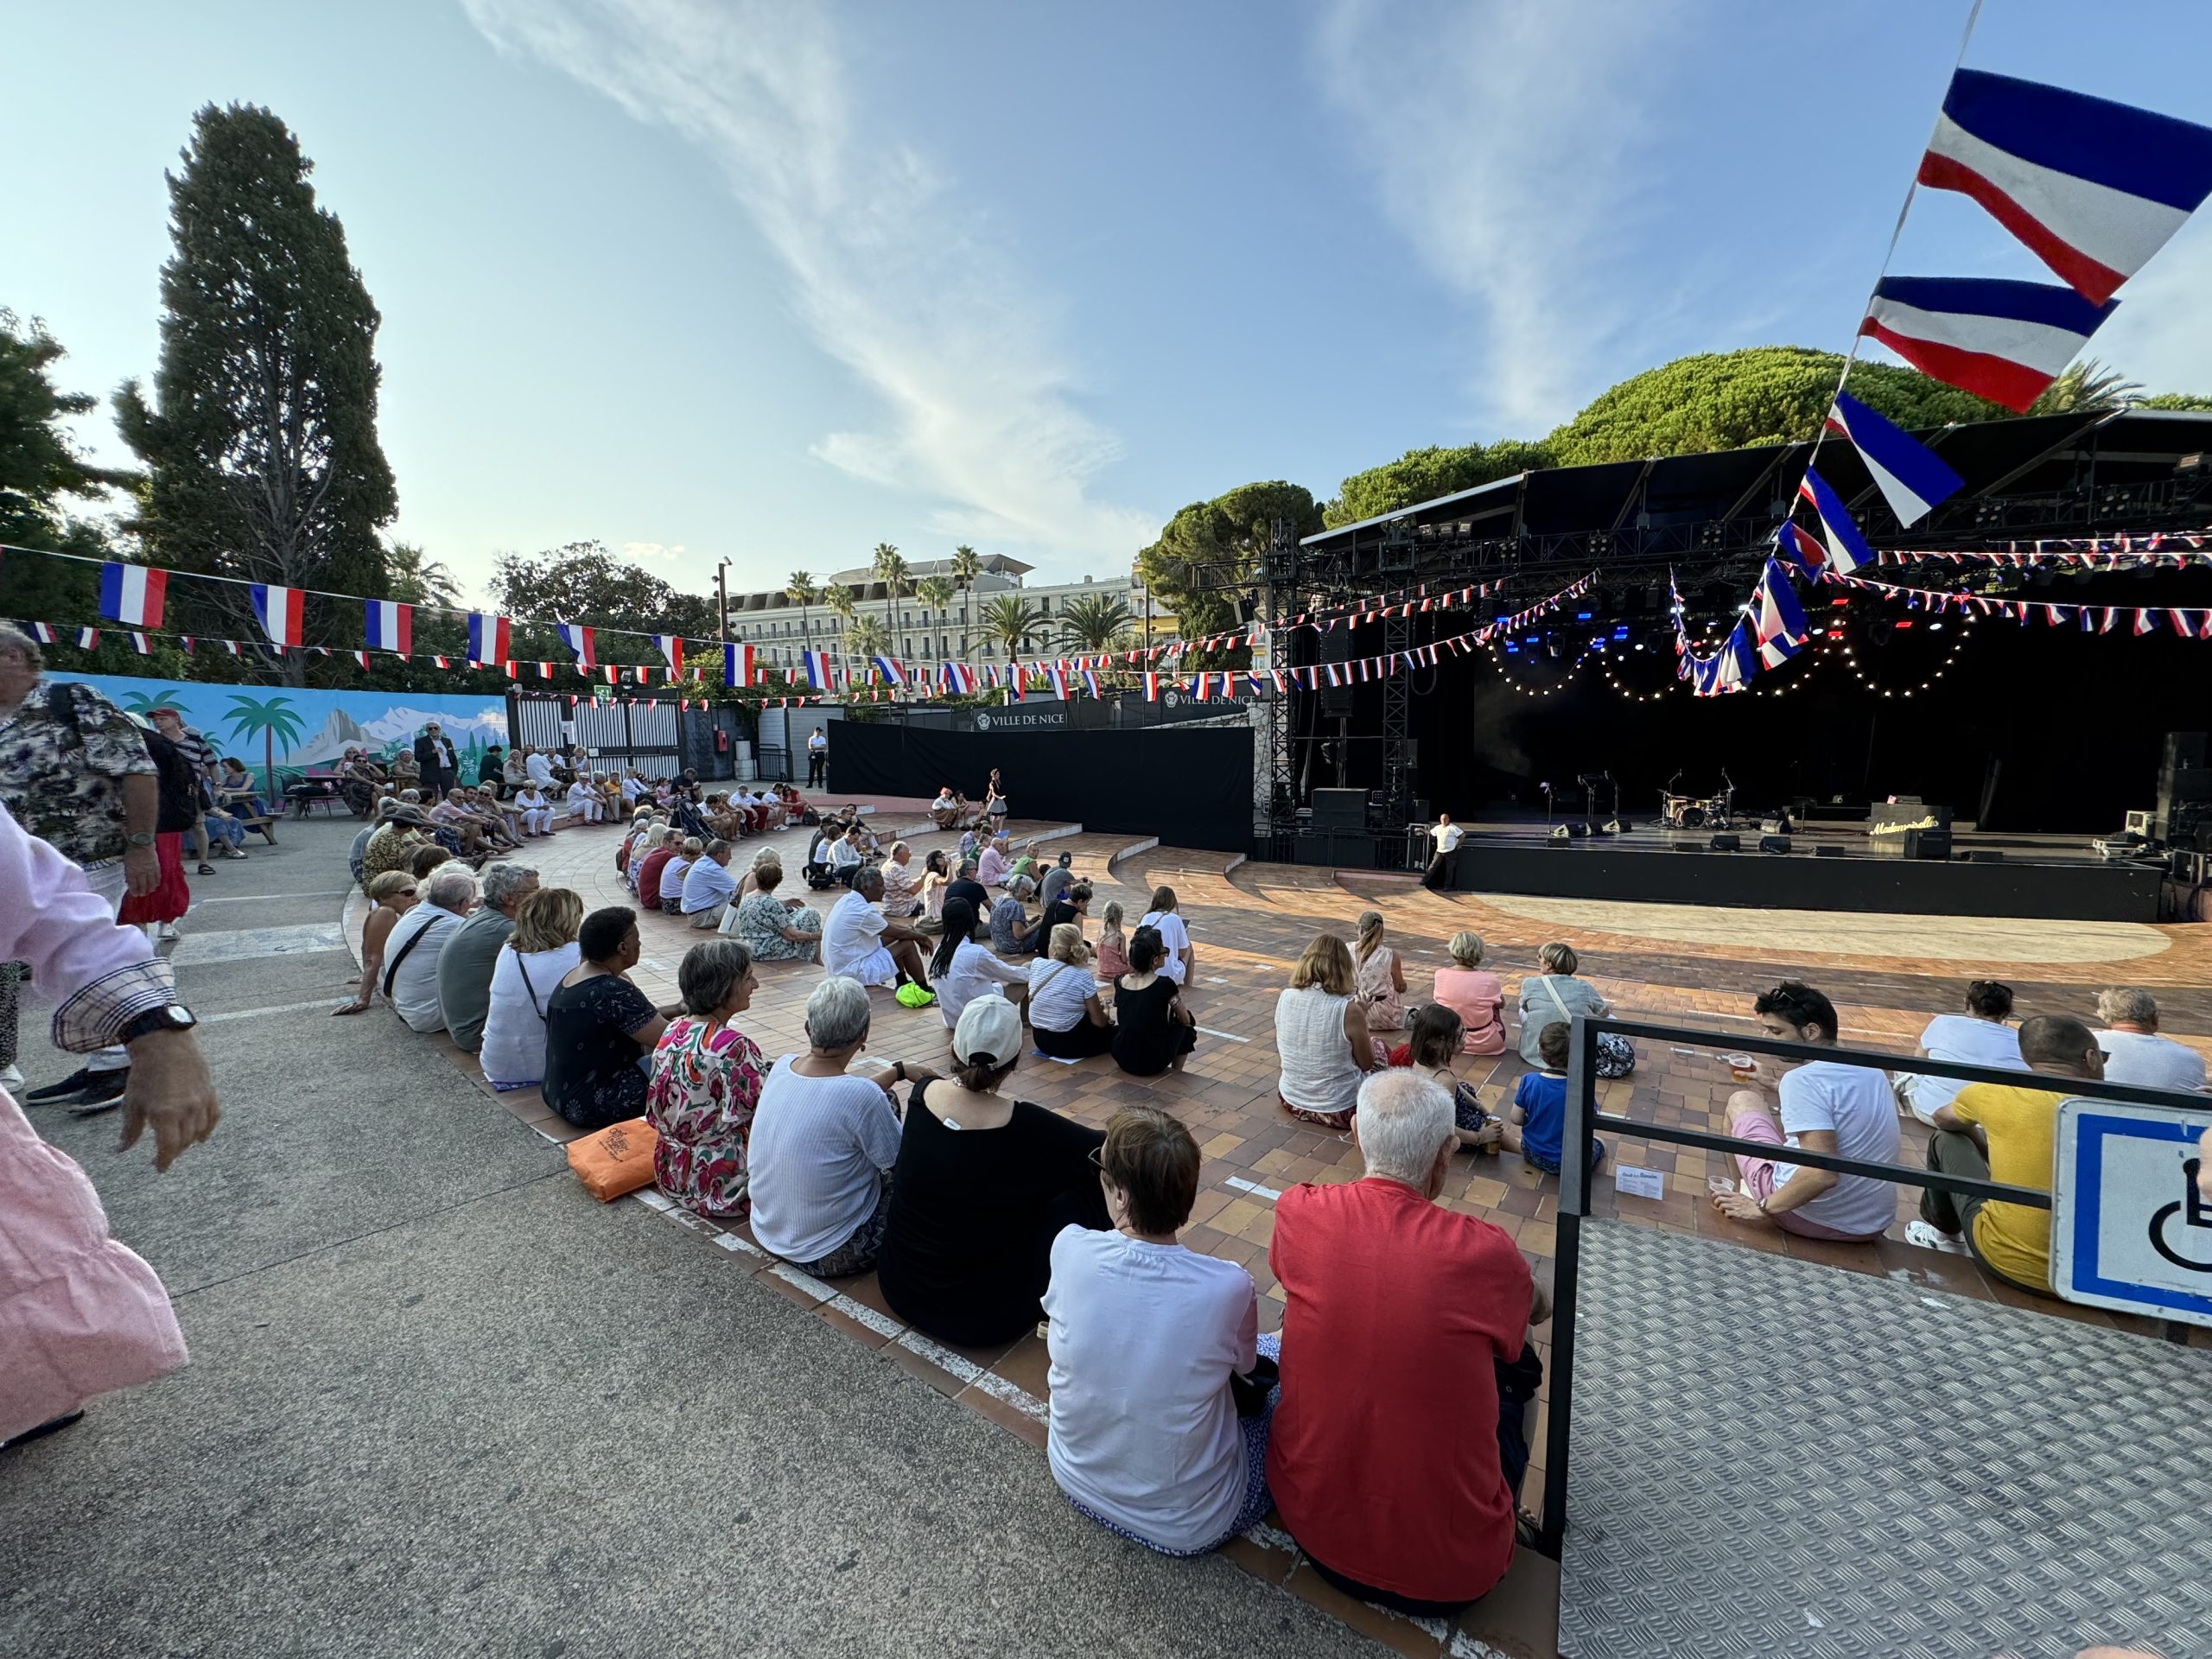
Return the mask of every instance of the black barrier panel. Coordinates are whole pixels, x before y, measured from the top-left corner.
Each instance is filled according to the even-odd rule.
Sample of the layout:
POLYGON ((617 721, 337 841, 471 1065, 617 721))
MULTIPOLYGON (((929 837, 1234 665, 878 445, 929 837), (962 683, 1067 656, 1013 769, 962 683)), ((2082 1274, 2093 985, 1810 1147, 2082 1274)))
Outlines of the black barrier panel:
POLYGON ((1154 728, 1124 731, 958 732, 833 720, 829 726, 830 795, 932 797, 947 783, 980 803, 990 768, 1000 768, 1014 817, 1081 823, 1089 831, 1150 833, 1175 846, 1243 853, 1250 849, 1253 817, 1253 736, 1249 728, 1154 728))

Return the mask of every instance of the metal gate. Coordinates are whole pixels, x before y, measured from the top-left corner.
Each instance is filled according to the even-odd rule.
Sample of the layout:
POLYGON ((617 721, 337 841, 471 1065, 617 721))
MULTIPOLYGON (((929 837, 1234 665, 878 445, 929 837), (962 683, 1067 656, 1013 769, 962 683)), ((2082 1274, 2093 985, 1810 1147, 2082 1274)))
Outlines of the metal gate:
POLYGON ((562 747, 572 743, 581 745, 600 770, 623 771, 633 766, 648 778, 673 775, 680 771, 680 728, 683 715, 676 699, 619 699, 599 702, 556 694, 532 694, 516 691, 510 697, 510 728, 514 742, 537 747, 562 747))

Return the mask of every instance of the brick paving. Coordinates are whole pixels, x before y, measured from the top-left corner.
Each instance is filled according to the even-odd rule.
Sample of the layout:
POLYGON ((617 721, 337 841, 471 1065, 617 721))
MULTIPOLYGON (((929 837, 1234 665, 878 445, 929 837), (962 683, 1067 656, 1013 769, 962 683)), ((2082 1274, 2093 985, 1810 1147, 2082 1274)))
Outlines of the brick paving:
MULTIPOLYGON (((1359 911, 1378 909, 1406 965, 1408 1007, 1424 1000, 1450 934, 1465 927, 1481 933, 1511 1007, 1538 944, 1557 938, 1574 945, 1588 977, 1623 1014, 1713 1031, 1716 1042, 1749 1027, 1751 995, 1785 976, 1808 979, 1836 1001, 1847 1044, 1910 1053, 1929 1015, 1956 1007, 1967 977, 1997 976, 2014 985, 2020 1011, 2086 1014, 2099 986, 2129 982, 2158 987, 2170 1033, 2212 1051, 2212 927, 2144 927, 2142 957, 2113 958, 2110 930, 2095 934, 2094 960, 2063 962, 2066 924, 2038 925, 2036 962, 1929 963, 1905 955, 1764 955, 1754 926, 1736 938, 1738 912, 1700 912, 1718 940, 1654 939, 1515 914, 1476 895, 1430 893, 1408 879, 1277 866, 1017 819, 1014 836, 1046 836, 1096 888, 1090 935, 1108 900, 1120 900, 1132 925, 1157 885, 1173 887, 1198 950, 1186 999, 1202 1033, 1183 1072, 1132 1079, 1103 1056, 1069 1066, 1030 1057, 1010 1085, 1018 1096, 1096 1126, 1126 1102, 1161 1105, 1189 1125, 1203 1152, 1200 1194, 1183 1242, 1247 1267, 1260 1288, 1262 1328, 1279 1328, 1282 1294, 1267 1264, 1274 1194, 1292 1183, 1356 1179, 1360 1158, 1348 1139, 1292 1121, 1276 1101, 1272 1010, 1293 961, 1322 927, 1350 938, 1359 911)), ((744 1271, 1039 1448, 1046 1356, 1035 1335, 989 1351, 950 1350, 904 1329, 884 1304, 872 1275, 830 1287, 772 1262, 739 1230, 674 1212, 672 1219, 717 1240, 744 1271)), ((1970 1259, 1923 1251, 1891 1238, 1870 1248, 1806 1240, 1719 1218, 1705 1200, 1717 1157, 1630 1140, 1613 1160, 1666 1172, 1669 1192, 1659 1201, 1621 1196, 1601 1176, 1595 1211, 2141 1334, 2156 1334, 2150 1322, 2027 1296, 1981 1274, 1970 1259)), ((1713 1049, 1645 1046, 1633 1077, 1599 1085, 1603 1109, 1656 1122, 1718 1128, 1732 1083, 1713 1049)), ((1504 1229, 1541 1275, 1554 1251, 1558 1183, 1507 1157, 1458 1160, 1441 1201, 1504 1229)), ((631 902, 614 868, 613 828, 570 828, 517 855, 538 868, 543 885, 574 887, 589 908, 631 902)), ((1438 1653, 1442 1637, 1336 1597, 1284 1548, 1242 1540, 1232 1557, 1407 1652, 1438 1653)), ((761 963, 762 985, 741 1024, 771 1058, 803 1046, 803 1004, 820 970, 809 963, 761 963)), ((1511 1578, 1468 1618, 1466 1630, 1544 1650, 1545 1588, 1556 1569, 1525 1554, 1511 1578)), ((950 1048, 937 1010, 904 1011, 879 992, 869 1058, 944 1065, 950 1048)), ((676 966, 696 935, 675 918, 643 916, 644 957, 632 976, 658 1003, 676 1001, 676 966)), ((895 830, 920 856, 958 838, 929 826, 920 802, 878 799, 874 822, 887 847, 895 830)), ((1522 1066, 1513 1052, 1461 1063, 1488 1105, 1508 1103, 1522 1066)), ((515 1116, 556 1141, 574 1133, 531 1090, 495 1096, 515 1116)), ((791 893, 824 911, 836 895, 805 893, 796 878, 810 831, 789 829, 766 839, 782 851, 791 893)), ((1541 1503, 1541 1422, 1524 1501, 1541 1503)), ((1908 1119, 1905 1156, 1918 1160, 1926 1131, 1908 1119)), ((1896 918, 1898 937, 1926 933, 1929 918, 1896 918)), ((1854 938, 1893 918, 1853 917, 1854 938)), ((1900 1188, 1900 1236, 1918 1193, 1900 1188)), ((438 1038, 451 1059, 474 1075, 473 1061, 438 1038)), ((358 944, 359 900, 349 911, 349 935, 358 944)), ((733 862, 741 867, 760 843, 747 842, 733 862)))

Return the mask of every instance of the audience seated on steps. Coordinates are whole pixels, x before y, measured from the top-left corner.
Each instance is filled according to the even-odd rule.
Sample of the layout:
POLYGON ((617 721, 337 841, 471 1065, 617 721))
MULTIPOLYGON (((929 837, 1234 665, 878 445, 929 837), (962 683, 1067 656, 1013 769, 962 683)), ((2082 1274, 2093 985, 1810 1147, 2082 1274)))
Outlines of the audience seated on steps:
POLYGON ((1005 836, 995 836, 983 844, 977 857, 976 879, 987 888, 997 889, 1006 886, 1013 872, 1013 867, 1005 836))
POLYGON ((932 999, 921 949, 922 935, 908 925, 889 920, 881 911, 882 877, 873 865, 860 868, 849 890, 838 899, 823 923, 822 958, 826 972, 856 979, 865 985, 888 987, 910 983, 918 987, 925 1000, 913 1006, 926 1006, 932 999))
MULTIPOLYGON (((1923 1058, 2024 1071, 2018 1034, 2007 1024, 2014 998, 2010 987, 1993 981, 1976 980, 1965 988, 1965 1013, 1936 1015, 1921 1033, 1917 1052, 1923 1058)), ((1902 1103, 1921 1122, 1933 1124, 1936 1115, 1965 1084, 1956 1080, 1901 1071, 1891 1077, 1895 1091, 1902 1103)))
POLYGON ((513 931, 515 918, 522 903, 539 888, 539 876, 535 868, 504 861, 486 865, 480 874, 482 904, 443 944, 437 959, 437 988, 443 1026, 459 1047, 472 1053, 479 1050, 489 1007, 492 982, 499 954, 513 931))
POLYGON ((1382 1046, 1367 1032, 1363 1009, 1356 996, 1353 962, 1343 940, 1325 931, 1312 940, 1294 968, 1287 988, 1278 995, 1274 1026, 1281 1103, 1295 1118, 1338 1132, 1350 1127, 1363 1076, 1383 1064, 1382 1046))
POLYGON ((806 1001, 807 1052, 779 1058, 764 1081, 749 1139, 751 1227, 761 1247, 819 1277, 843 1277, 865 1273, 876 1264, 888 1217, 888 1176, 899 1154, 900 1123, 894 1090, 907 1080, 906 1065, 856 1065, 869 1031, 873 1009, 868 988, 854 978, 831 975, 817 983, 806 1001))
POLYGON ((680 912, 694 929, 710 930, 719 927, 738 886, 728 868, 735 848, 730 840, 718 838, 707 844, 699 858, 688 868, 680 893, 680 912))
POLYGON ((681 839, 672 839, 672 828, 666 821, 656 817, 633 853, 627 875, 629 884, 644 908, 658 908, 660 877, 668 862, 681 850, 681 839))
POLYGON ((1120 901, 1109 901, 1102 914, 1102 925, 1096 949, 1095 975, 1099 982, 1110 985, 1129 970, 1128 937, 1123 928, 1124 911, 1120 901))
MULTIPOLYGON (((1544 973, 1523 978, 1519 993, 1519 1052, 1523 1061, 1533 1066, 1541 1062, 1537 1044, 1543 1027, 1555 1020, 1571 1024, 1575 1013, 1600 1016, 1611 1014, 1612 1006, 1587 982, 1577 976, 1581 964, 1577 953, 1565 943, 1553 942, 1540 946, 1537 955, 1544 973)), ((1598 1075, 1607 1079, 1626 1076, 1634 1069, 1635 1053, 1628 1039, 1616 1033, 1603 1033, 1599 1037, 1598 1075)))
POLYGON ((367 884, 366 894, 372 906, 364 921, 357 995, 354 1001, 332 1010, 334 1016, 363 1013, 372 1006, 381 979, 391 933, 398 921, 419 903, 419 880, 409 871, 391 870, 374 876, 367 884))
POLYGON ((518 1087, 541 1083, 545 1074, 548 1005, 553 992, 582 959, 577 933, 586 912, 581 896, 571 889, 543 887, 524 898, 516 913, 514 927, 494 963, 480 1058, 484 1077, 495 1086, 518 1087))
POLYGON ((1025 903, 1034 889, 1028 877, 1017 875, 1010 878, 1004 896, 995 901, 990 913, 990 934, 993 949, 1008 957, 1024 953, 1032 923, 1025 903))
POLYGON ((1119 1069, 1131 1076, 1149 1077, 1179 1069, 1196 1045, 1195 1019, 1181 1001, 1179 985, 1166 974, 1166 948, 1157 929, 1141 925, 1131 937, 1128 948, 1129 970, 1114 982, 1115 1033, 1110 1051, 1119 1069))
POLYGON ((1403 999, 1407 988, 1402 963, 1395 949, 1384 942, 1386 925, 1381 912, 1370 909, 1357 918, 1357 938, 1352 948, 1355 972, 1354 993, 1361 1005, 1369 1033, 1377 1035, 1403 1030, 1407 1023, 1403 999))
POLYGON ((921 914, 922 903, 916 887, 922 871, 912 863, 911 849, 905 841, 894 842, 880 867, 885 887, 884 908, 886 916, 895 921, 911 922, 921 914))
MULTIPOLYGON (((1936 1112, 1926 1160, 1930 1171, 2050 1192, 2053 1171, 2056 1116, 2067 1096, 2059 1089, 1967 1083, 1936 1112)), ((1920 1218, 1909 1224, 1905 1238, 1916 1245, 1972 1255, 1986 1271, 2022 1290, 2050 1296, 2050 1211, 1997 1200, 1985 1200, 1927 1189, 1923 1192, 1920 1218)), ((2037 1015, 2023 1021, 2018 1032, 2018 1050, 2029 1072, 2062 1079, 2095 1079, 2109 1076, 2100 1034, 2067 1015, 2037 1015)))
POLYGON ((753 889, 725 916, 720 930, 744 943, 756 961, 819 960, 823 918, 801 899, 779 895, 785 875, 780 863, 771 858, 756 865, 747 879, 753 889))
POLYGON ((553 834, 553 808, 546 791, 534 781, 526 779, 512 798, 512 804, 520 821, 522 835, 531 837, 553 834))
POLYGON ((660 1191, 697 1215, 741 1221, 748 1212, 749 1138, 767 1067, 760 1049, 734 1022, 747 1007, 759 982, 747 949, 734 940, 717 939, 691 945, 679 964, 677 978, 683 1011, 671 1020, 654 1051, 645 1116, 658 1135, 654 1178, 660 1191))
POLYGON ((1236 1263, 1189 1250, 1177 1240, 1197 1198, 1201 1156, 1189 1129, 1166 1112, 1147 1106, 1119 1109, 1106 1128, 1096 1169, 1112 1230, 1067 1225, 1052 1242, 1049 1286, 1043 1298, 1051 1363, 1047 1458, 1055 1479, 1077 1510, 1122 1536, 1163 1554, 1188 1556, 1217 1548, 1255 1526, 1270 1507, 1264 1462, 1274 1397, 1270 1375, 1256 1378, 1261 1347, 1256 1289, 1249 1273, 1236 1263))
POLYGON ((1020 1098, 1007 1089, 1027 1045, 1018 1010, 1001 997, 979 996, 968 1002, 953 1033, 951 1075, 918 1071, 907 1089, 899 1148, 890 1184, 889 1211, 878 1264, 880 1287, 892 1312, 917 1329, 946 1342, 977 1346, 1009 1342, 1036 1326, 1049 1274, 1052 1239, 1067 1225, 1104 1230, 1109 1224, 1094 1160, 1103 1135, 1020 1098))
POLYGON ((665 914, 681 914, 683 881, 691 866, 704 855, 706 841, 696 836, 690 836, 683 841, 677 853, 661 867, 657 892, 657 907, 665 914))
POLYGON ((2101 991, 2097 999, 2097 1016, 2106 1028, 2096 1033, 2107 1055, 2103 1075, 2108 1081, 2185 1091, 2202 1091, 2206 1087, 2206 1061, 2199 1052, 2158 1034, 2159 1014, 2158 1003, 2150 992, 2139 988, 2113 987, 2101 991))
MULTIPOLYGON (((1726 1109, 1728 1134, 1770 1144, 1777 1154, 1798 1147, 1872 1162, 1896 1163, 1900 1141, 1897 1106, 1885 1074, 1870 1068, 1824 1060, 1789 1065, 1760 1056, 1752 1069, 1758 1089, 1732 1094, 1726 1109)), ((1896 1216, 1896 1189, 1888 1181, 1793 1165, 1780 1156, 1734 1154, 1741 1182, 1712 1181, 1713 1207, 1735 1220, 1821 1239, 1870 1243, 1882 1236, 1896 1216)), ((1834 1005, 1825 995, 1799 982, 1786 981, 1757 997, 1753 1008, 1767 1036, 1821 1046, 1836 1046, 1839 1028, 1834 1005)))
MULTIPOLYGON (((1572 1027, 1555 1020, 1543 1027, 1538 1034, 1538 1069, 1523 1075, 1516 1083, 1514 1099, 1503 1128, 1501 1142, 1508 1150, 1518 1153, 1528 1166, 1554 1176, 1561 1173, 1567 1080, 1572 1027)), ((1593 1170, 1606 1156, 1606 1147, 1592 1135, 1585 1153, 1593 1170)))
POLYGON ((931 976, 943 1020, 948 1031, 954 1028, 969 1002, 977 996, 1014 995, 1017 1004, 1027 995, 1027 969, 1001 957, 974 939, 976 916, 967 899, 949 896, 944 906, 944 925, 931 966, 931 976), (1007 988, 1021 988, 1010 994, 1007 988))
POLYGON ((477 896, 476 875, 457 862, 441 864, 422 889, 422 902, 398 920, 387 942, 380 989, 409 1027, 420 1033, 442 1030, 443 1020, 438 993, 437 957, 443 945, 460 930, 477 896))
POLYGON ((1451 1096, 1426 1077, 1394 1069, 1370 1077, 1359 1088, 1353 1132, 1365 1169, 1359 1181, 1293 1186, 1278 1198, 1268 1262, 1286 1296, 1280 1349, 1281 1389, 1267 1446, 1266 1478, 1282 1523, 1319 1573, 1344 1592, 1416 1617, 1449 1617, 1492 1588, 1507 1570, 1516 1545, 1517 1493, 1527 1465, 1529 1409, 1541 1374, 1528 1332, 1550 1313, 1517 1247, 1500 1228, 1436 1204, 1458 1145, 1451 1096))
POLYGON ((1151 896, 1149 907, 1138 925, 1153 927, 1159 932, 1166 950, 1160 970, 1180 988, 1188 987, 1195 964, 1195 953, 1190 933, 1178 909, 1178 898, 1173 887, 1163 885, 1155 888, 1151 896))
POLYGON ((1405 1064, 1418 1075, 1425 1075, 1453 1095, 1455 1132, 1463 1147, 1471 1152, 1494 1154, 1507 1138, 1507 1126, 1482 1105, 1477 1086, 1452 1069, 1462 1052, 1463 1033, 1459 1015, 1451 1007, 1440 1003, 1431 1003, 1416 1009, 1405 1046, 1405 1064))
POLYGON ((1436 971, 1432 995, 1435 1001, 1452 1009, 1461 1020, 1463 1052, 1476 1055, 1498 1055, 1505 1051, 1505 1029, 1503 1016, 1503 991, 1497 976, 1480 969, 1486 947, 1482 938, 1471 931, 1456 931, 1446 944, 1452 966, 1436 971))
POLYGON ((1052 928, 1046 957, 1033 963, 1027 971, 1027 1014, 1038 1052, 1053 1058, 1077 1060, 1110 1051, 1116 1029, 1103 1004, 1097 982, 1090 971, 1091 955, 1077 925, 1065 921, 1052 928))
POLYGON ((636 912, 623 906, 593 911, 579 926, 580 962, 558 984, 547 1001, 544 1100, 568 1122, 589 1131, 638 1116, 644 1111, 650 1058, 666 1026, 665 1015, 626 976, 642 953, 636 912))

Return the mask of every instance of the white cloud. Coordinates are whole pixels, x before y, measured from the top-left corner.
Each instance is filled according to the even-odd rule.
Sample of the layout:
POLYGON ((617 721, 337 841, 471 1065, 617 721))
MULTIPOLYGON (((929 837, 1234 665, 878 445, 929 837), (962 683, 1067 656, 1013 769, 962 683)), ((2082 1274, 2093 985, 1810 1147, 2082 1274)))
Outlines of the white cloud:
POLYGON ((647 562, 654 560, 679 558, 689 550, 684 544, 666 544, 656 542, 643 542, 631 541, 621 543, 620 553, 623 559, 632 562, 647 562))
POLYGON ((1622 292, 1649 317, 1667 280, 1647 272, 1633 281, 1621 267, 1641 169, 1637 151, 1644 123, 1637 99, 1660 40, 1679 29, 1684 8, 1670 0, 1328 0, 1312 40, 1313 73, 1376 181, 1383 210, 1433 276, 1471 303, 1481 321, 1483 349, 1471 384, 1477 409, 1503 433, 1539 435, 1613 378, 1599 369, 1606 345, 1634 327, 1622 292))
POLYGON ((2150 392, 2178 391, 2212 394, 2212 330, 2203 326, 2202 297, 2212 286, 2212 213, 2200 213, 2120 292, 2120 306, 2085 347, 2085 355, 2094 357, 2143 384, 2150 392))
POLYGON ((1158 518, 1091 499, 1085 482, 1119 453, 1117 441, 1076 407, 1073 379, 1054 345, 1049 310, 1022 288, 1012 257, 976 212, 918 155, 859 131, 828 9, 743 0, 460 0, 474 25, 500 48, 535 56, 612 99, 639 121, 665 126, 710 155, 790 275, 792 305, 821 345, 884 399, 883 429, 824 435, 814 453, 852 477, 934 499, 931 528, 950 537, 1018 543, 1045 554, 1122 566, 1157 532, 1158 518))

